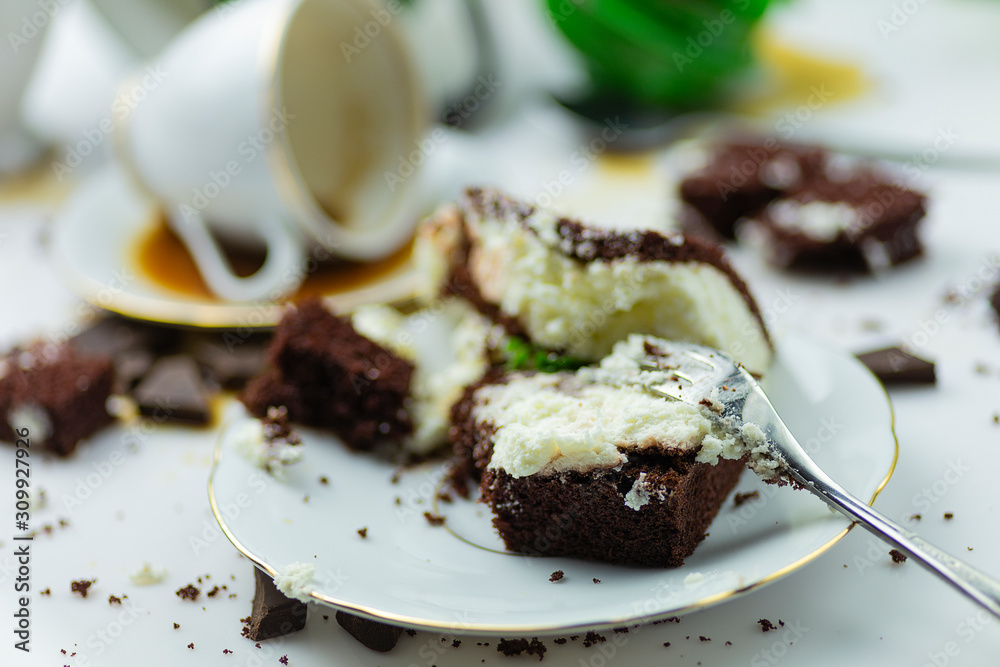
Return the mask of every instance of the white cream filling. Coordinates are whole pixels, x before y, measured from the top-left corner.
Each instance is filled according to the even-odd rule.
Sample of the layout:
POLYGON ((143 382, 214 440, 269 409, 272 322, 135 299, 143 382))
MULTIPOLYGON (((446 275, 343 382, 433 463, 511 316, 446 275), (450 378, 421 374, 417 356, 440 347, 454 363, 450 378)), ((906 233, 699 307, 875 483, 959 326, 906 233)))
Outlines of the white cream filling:
POLYGON ((842 202, 829 202, 817 200, 804 203, 792 200, 780 200, 768 206, 768 213, 772 221, 778 226, 787 230, 800 232, 811 238, 827 242, 834 240, 842 233, 861 225, 860 211, 855 207, 842 202))
POLYGON ((387 306, 366 306, 352 314, 352 323, 359 333, 384 346, 415 365, 410 388, 412 402, 408 407, 415 429, 403 444, 408 450, 418 454, 427 453, 446 442, 451 409, 466 387, 480 379, 489 365, 488 345, 498 334, 493 324, 475 311, 466 302, 455 299, 404 315, 387 306))
POLYGON ((37 444, 45 443, 51 436, 53 427, 51 419, 47 411, 37 403, 24 403, 13 408, 8 412, 7 419, 8 423, 16 433, 19 429, 27 428, 29 440, 37 444))
POLYGON ((596 468, 612 468, 627 461, 628 453, 656 449, 678 453, 698 451, 697 460, 715 464, 719 458, 740 458, 743 449, 734 434, 726 432, 715 419, 710 418, 706 408, 664 399, 638 387, 585 384, 570 374, 539 374, 531 376, 515 376, 507 384, 486 386, 477 393, 476 420, 494 425, 492 468, 501 469, 516 478, 538 473, 549 474, 572 470, 583 472, 596 468))
MULTIPOLYGON (((469 260, 469 269, 484 299, 497 304, 503 312, 518 319, 534 343, 545 347, 568 350, 572 355, 595 361, 608 354, 615 343, 636 332, 669 339, 690 341, 723 350, 755 372, 764 372, 772 355, 762 327, 728 276, 711 265, 694 262, 642 262, 632 258, 609 261, 579 262, 560 252, 555 219, 539 212, 529 222, 538 235, 522 230, 520 224, 483 217, 470 226, 473 244, 469 260)), ((682 242, 679 237, 667 237, 676 243, 682 242)))
MULTIPOLYGON (((506 384, 487 385, 476 391, 475 420, 494 425, 493 454, 488 467, 503 470, 513 477, 615 467, 628 461, 628 453, 656 450, 666 453, 695 452, 695 461, 715 465, 721 459, 738 460, 750 453, 753 469, 765 478, 773 477, 779 464, 767 456, 764 433, 756 424, 747 423, 738 431, 717 414, 722 410, 715 393, 707 406, 669 400, 647 389, 666 380, 666 371, 643 371, 639 364, 647 357, 646 342, 656 345, 656 339, 634 334, 615 346, 614 353, 605 358, 599 366, 581 368, 574 373, 512 375, 506 384)), ((626 504, 636 510, 650 500, 650 490, 644 487, 642 475, 626 496, 626 504)))
POLYGON ((309 594, 313 588, 313 579, 316 569, 315 565, 301 562, 292 562, 277 573, 273 580, 276 588, 286 596, 308 603, 313 600, 309 594))
POLYGON ((263 423, 259 419, 247 417, 232 425, 231 436, 237 451, 244 457, 255 465, 279 477, 283 475, 285 467, 301 461, 303 446, 284 443, 271 443, 266 440, 263 423))
POLYGON ((129 574, 129 579, 131 583, 137 586, 143 586, 154 585, 162 582, 167 577, 167 570, 164 568, 154 568, 148 563, 144 563, 141 569, 129 574))

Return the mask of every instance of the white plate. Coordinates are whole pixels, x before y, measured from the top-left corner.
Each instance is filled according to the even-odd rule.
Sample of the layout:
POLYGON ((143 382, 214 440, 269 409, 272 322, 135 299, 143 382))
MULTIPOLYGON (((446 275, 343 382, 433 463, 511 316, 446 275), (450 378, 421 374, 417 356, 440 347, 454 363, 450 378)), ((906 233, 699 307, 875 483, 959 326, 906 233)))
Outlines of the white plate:
MULTIPOLYGON (((284 303, 229 303, 186 297, 157 284, 138 269, 135 250, 141 236, 160 214, 156 202, 135 187, 117 164, 110 163, 83 181, 55 218, 50 236, 50 256, 57 272, 69 288, 91 304, 135 318, 164 323, 204 327, 250 327, 273 326, 283 314, 284 303)), ((391 302, 408 298, 413 294, 412 266, 405 262, 376 281, 357 288, 326 296, 329 302, 336 310, 347 311, 366 303, 391 302)))
MULTIPOLYGON (((489 508, 470 501, 434 502, 444 465, 430 463, 402 473, 393 485, 393 467, 369 455, 350 452, 331 436, 303 428, 304 456, 281 481, 264 474, 235 451, 230 429, 223 428, 209 485, 211 505, 224 531, 239 551, 273 575, 294 561, 315 564, 313 599, 345 610, 414 627, 485 634, 543 632, 606 627, 679 614, 748 593, 791 572, 819 556, 847 533, 849 523, 807 492, 767 486, 746 471, 737 490, 758 490, 761 497, 737 508, 728 500, 695 553, 678 569, 630 568, 555 557, 532 558, 506 553, 492 529, 489 508), (448 516, 446 527, 432 527, 422 515, 433 510, 448 516), (563 570, 566 578, 555 584, 548 580, 554 570, 563 570), (365 540, 356 531, 367 528, 365 540)), ((768 393, 793 432, 831 476, 861 498, 874 500, 893 472, 897 451, 891 407, 879 382, 851 356, 796 336, 784 341, 769 377, 768 393)), ((245 414, 240 405, 231 406, 230 417, 234 420, 245 414)))

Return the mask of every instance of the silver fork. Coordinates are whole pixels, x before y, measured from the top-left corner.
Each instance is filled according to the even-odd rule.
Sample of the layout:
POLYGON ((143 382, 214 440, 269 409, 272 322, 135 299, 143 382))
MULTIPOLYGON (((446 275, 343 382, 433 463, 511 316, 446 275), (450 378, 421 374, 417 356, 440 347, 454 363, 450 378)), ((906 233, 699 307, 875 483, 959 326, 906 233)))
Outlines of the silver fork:
POLYGON ((824 473, 802 448, 784 424, 755 378, 725 354, 707 347, 685 343, 656 341, 655 350, 664 354, 650 354, 640 364, 640 369, 649 372, 640 376, 640 386, 668 399, 709 406, 727 426, 739 432, 747 423, 759 426, 764 436, 763 442, 756 444, 751 453, 759 469, 775 468, 779 474, 796 482, 822 499, 830 506, 882 539, 890 543, 1000 618, 1000 582, 934 546, 887 518, 848 492, 824 473))

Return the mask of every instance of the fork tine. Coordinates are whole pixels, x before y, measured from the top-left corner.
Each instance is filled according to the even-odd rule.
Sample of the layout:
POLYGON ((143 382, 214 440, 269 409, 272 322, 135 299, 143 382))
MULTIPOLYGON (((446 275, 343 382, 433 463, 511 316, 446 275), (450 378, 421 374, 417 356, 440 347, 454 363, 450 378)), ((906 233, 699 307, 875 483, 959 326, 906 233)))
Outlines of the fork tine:
POLYGON ((714 370, 718 366, 708 358, 703 355, 699 353, 688 350, 684 350, 684 354, 690 358, 703 364, 714 370))
POLYGON ((675 378, 683 380, 691 384, 694 384, 694 380, 692 378, 678 370, 671 370, 670 375, 675 378))

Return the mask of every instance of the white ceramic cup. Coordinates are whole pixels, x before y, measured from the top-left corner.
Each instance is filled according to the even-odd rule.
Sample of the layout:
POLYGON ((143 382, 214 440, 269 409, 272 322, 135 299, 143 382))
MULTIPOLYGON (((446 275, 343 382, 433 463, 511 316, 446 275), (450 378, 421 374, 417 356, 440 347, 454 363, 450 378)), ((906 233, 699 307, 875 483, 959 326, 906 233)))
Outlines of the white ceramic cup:
POLYGON ((407 240, 416 221, 417 178, 398 178, 400 162, 418 146, 426 126, 425 104, 405 46, 394 28, 395 14, 367 0, 237 0, 209 13, 190 26, 151 64, 144 67, 122 86, 114 108, 119 125, 115 134, 116 152, 142 186, 164 203, 171 226, 187 246, 208 286, 217 296, 232 301, 273 300, 295 290, 303 276, 309 248, 319 246, 337 257, 369 261, 391 254, 407 240), (268 251, 263 267, 244 279, 234 274, 215 239, 219 236, 238 242, 263 241, 268 251), (358 29, 370 39, 358 42, 358 29))
POLYGON ((44 40, 45 33, 52 17, 51 13, 32 0, 4 0, 0 5, 0 33, 3 37, 3 44, 0 48, 0 174, 19 170, 31 164, 40 154, 44 148, 24 126, 22 115, 22 98, 28 85, 44 40))

